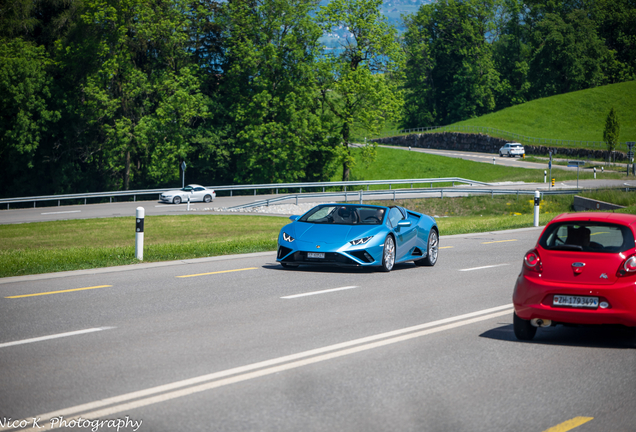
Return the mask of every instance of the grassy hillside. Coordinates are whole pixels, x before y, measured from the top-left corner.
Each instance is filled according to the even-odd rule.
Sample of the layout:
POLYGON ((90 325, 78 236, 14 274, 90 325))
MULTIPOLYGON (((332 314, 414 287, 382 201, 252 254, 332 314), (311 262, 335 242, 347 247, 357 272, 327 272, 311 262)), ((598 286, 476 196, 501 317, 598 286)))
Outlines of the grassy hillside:
MULTIPOLYGON (((483 182, 522 181, 529 182, 543 182, 543 169, 529 169, 496 165, 417 152, 399 148, 395 149, 378 147, 376 161, 366 166, 360 160, 351 171, 351 180, 409 179, 414 178, 460 177, 483 182)), ((577 178, 577 171, 553 170, 552 174, 558 181, 573 180, 577 178)), ((588 179, 593 178, 593 173, 589 170, 581 170, 579 179, 588 179)), ((624 173, 603 173, 603 178, 624 178, 624 173)), ((338 181, 342 179, 342 169, 338 169, 337 174, 332 177, 332 181, 338 181)), ((355 148, 351 150, 356 154, 359 150, 355 148)), ((382 188, 386 188, 385 184, 382 188)))
POLYGON ((620 142, 636 141, 636 81, 631 81, 535 100, 480 117, 456 123, 458 125, 485 126, 531 137, 571 140, 594 141, 601 141, 606 118, 612 105, 617 110, 621 126, 620 142))

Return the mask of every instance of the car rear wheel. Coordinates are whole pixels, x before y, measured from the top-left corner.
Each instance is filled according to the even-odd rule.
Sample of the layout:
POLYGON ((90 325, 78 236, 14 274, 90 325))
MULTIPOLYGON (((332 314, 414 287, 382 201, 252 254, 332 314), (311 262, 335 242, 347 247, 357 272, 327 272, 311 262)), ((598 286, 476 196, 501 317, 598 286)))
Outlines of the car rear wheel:
POLYGON ((212 199, 211 195, 205 195, 203 201, 206 203, 208 203, 212 201, 212 199))
POLYGON ((499 157, 503 157, 503 153, 501 151, 499 154, 499 157))
POLYGON ((396 253, 395 246, 395 242, 392 236, 390 234, 385 240, 384 244, 384 248, 382 262, 382 270, 385 272, 390 272, 395 264, 395 257, 396 253))
POLYGON ((519 317, 513 311, 513 323, 514 333, 517 339, 527 341, 532 340, 536 334, 537 328, 533 326, 529 320, 525 320, 519 317))
POLYGON ((429 234, 428 240, 427 251, 427 257, 414 261, 415 264, 419 266, 433 266, 437 263, 438 253, 439 241, 437 232, 433 228, 429 234))
POLYGON ((179 196, 175 196, 173 200, 173 203, 178 205, 179 204, 180 204, 182 200, 181 199, 179 196))

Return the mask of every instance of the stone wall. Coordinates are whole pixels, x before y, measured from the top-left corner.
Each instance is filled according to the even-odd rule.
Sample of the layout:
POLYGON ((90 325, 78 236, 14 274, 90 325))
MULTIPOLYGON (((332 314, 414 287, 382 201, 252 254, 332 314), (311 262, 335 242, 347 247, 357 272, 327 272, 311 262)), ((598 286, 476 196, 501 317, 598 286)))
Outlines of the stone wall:
POLYGON ((605 202, 592 199, 579 196, 575 196, 573 203, 573 209, 576 211, 603 210, 613 210, 625 208, 626 207, 622 206, 605 202))
MULTIPOLYGON (((482 134, 471 134, 452 132, 415 134, 371 140, 377 143, 396 146, 451 150, 491 153, 498 153, 500 148, 509 141, 482 134)), ((600 150, 524 145, 526 154, 531 155, 549 156, 549 151, 552 150, 554 157, 578 159, 600 159, 607 160, 608 151, 600 150)), ((615 151, 615 161, 627 161, 626 153, 615 151)))

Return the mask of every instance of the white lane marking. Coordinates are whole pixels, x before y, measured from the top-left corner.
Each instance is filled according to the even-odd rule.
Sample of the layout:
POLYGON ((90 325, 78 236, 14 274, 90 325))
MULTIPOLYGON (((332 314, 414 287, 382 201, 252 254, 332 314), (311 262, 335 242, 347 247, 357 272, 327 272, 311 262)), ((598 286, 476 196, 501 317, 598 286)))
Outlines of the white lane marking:
POLYGON ((78 210, 74 211, 65 211, 51 212, 47 212, 41 213, 41 215, 45 215, 60 214, 73 213, 77 213, 81 212, 81 210, 78 210))
MULTIPOLYGON (((96 401, 28 418, 27 424, 31 418, 40 418, 40 429, 28 429, 28 431, 47 430, 51 428, 50 418, 64 416, 67 422, 81 417, 93 419, 169 400, 207 390, 327 360, 447 330, 510 314, 512 313, 512 303, 496 307, 388 332, 269 360, 171 383, 96 401), (100 410, 95 409, 106 407, 100 410)), ((9 429, 0 427, 0 431, 9 429)))
POLYGON ((72 336, 78 335, 111 329, 115 327, 101 327, 99 328, 93 328, 51 335, 33 338, 20 340, 11 342, 0 343, 0 348, 30 343, 72 336))
POLYGON ((281 299, 290 299, 302 297, 307 296, 317 295, 327 293, 351 289, 358 288, 358 286, 345 286, 347 287, 343 287, 337 288, 324 290, 304 293, 300 294, 293 295, 281 297, 281 299))
POLYGON ((505 263, 501 264, 493 265, 477 267, 465 269, 460 269, 459 271, 465 272, 466 271, 470 271, 484 269, 497 267, 510 265, 508 264, 510 263, 505 263))

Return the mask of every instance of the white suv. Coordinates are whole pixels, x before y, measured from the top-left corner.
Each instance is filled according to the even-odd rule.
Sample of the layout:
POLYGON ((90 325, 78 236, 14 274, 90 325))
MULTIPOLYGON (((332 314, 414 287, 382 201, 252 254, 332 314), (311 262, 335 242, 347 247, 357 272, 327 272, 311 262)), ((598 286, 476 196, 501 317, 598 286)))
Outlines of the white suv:
POLYGON ((525 152, 524 147, 519 143, 508 143, 501 147, 499 151, 499 156, 502 157, 506 155, 509 157, 524 156, 525 152))

